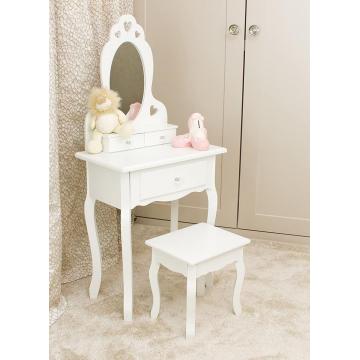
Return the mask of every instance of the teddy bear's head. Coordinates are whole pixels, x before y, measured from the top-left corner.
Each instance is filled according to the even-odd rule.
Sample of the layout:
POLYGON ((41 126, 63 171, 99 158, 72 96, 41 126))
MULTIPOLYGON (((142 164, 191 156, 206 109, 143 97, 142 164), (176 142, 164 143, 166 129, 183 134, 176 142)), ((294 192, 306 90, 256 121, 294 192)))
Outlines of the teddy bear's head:
POLYGON ((119 108, 121 100, 116 92, 109 89, 103 88, 93 88, 90 93, 88 106, 91 113, 96 116, 102 114, 115 112, 119 108))

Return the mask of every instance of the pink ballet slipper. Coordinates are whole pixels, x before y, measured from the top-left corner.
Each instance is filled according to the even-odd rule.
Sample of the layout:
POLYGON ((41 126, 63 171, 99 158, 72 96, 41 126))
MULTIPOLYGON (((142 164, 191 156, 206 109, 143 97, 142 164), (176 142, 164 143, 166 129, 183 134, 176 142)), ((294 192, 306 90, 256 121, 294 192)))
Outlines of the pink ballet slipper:
POLYGON ((173 147, 178 148, 187 147, 191 147, 191 143, 189 134, 182 134, 184 135, 180 135, 176 136, 173 138, 171 143, 173 147))
POLYGON ((126 115, 128 120, 135 120, 139 112, 141 107, 141 103, 137 102, 132 104, 131 103, 128 113, 126 115))
POLYGON ((189 134, 192 147, 196 149, 201 151, 205 151, 209 149, 209 142, 207 136, 207 131, 205 127, 204 126, 204 117, 199 113, 193 113, 189 118, 188 122, 189 130, 189 134))

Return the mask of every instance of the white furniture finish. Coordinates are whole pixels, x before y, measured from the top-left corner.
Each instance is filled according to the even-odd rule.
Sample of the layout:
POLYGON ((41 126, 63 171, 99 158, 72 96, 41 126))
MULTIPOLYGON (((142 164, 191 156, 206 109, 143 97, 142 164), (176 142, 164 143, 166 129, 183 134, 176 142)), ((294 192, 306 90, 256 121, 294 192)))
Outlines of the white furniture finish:
POLYGON ((195 335, 196 283, 196 278, 220 269, 229 264, 236 263, 237 276, 234 288, 233 301, 233 310, 236 315, 240 315, 241 311, 240 296, 241 288, 243 283, 245 272, 243 257, 243 247, 251 242, 248 239, 205 223, 201 223, 145 241, 152 249, 152 260, 149 272, 150 281, 153 297, 153 303, 151 311, 151 318, 156 319, 159 313, 160 307, 160 293, 158 279, 158 272, 161 264, 172 271, 180 273, 187 278, 187 299, 186 322, 186 337, 189 338, 195 335))
POLYGON ((243 119, 239 210, 239 228, 309 236, 310 194, 309 174, 310 170, 309 153, 310 147, 309 138, 309 2, 305 0, 275 0, 267 5, 261 0, 252 0, 247 2, 247 18, 248 30, 246 36, 243 119), (256 35, 250 35, 249 30, 252 25, 257 25, 260 30, 256 35))
POLYGON ((77 158, 86 161, 87 173, 87 193, 84 210, 92 257, 92 278, 89 291, 90 298, 96 298, 100 289, 101 279, 101 254, 94 213, 96 199, 121 210, 121 232, 124 296, 124 319, 130 321, 132 317, 133 296, 132 289, 132 256, 131 233, 131 210, 138 205, 146 205, 155 201, 171 201, 171 231, 176 230, 178 221, 178 199, 192 192, 206 191, 208 198, 208 212, 207 223, 215 224, 217 204, 217 195, 215 185, 215 164, 216 156, 227 152, 226 148, 211 146, 208 151, 198 151, 191 148, 176 149, 167 144, 151 147, 112 153, 89 154, 85 152, 76 153, 77 158))
POLYGON ((111 68, 116 52, 121 45, 126 42, 135 46, 140 56, 143 65, 144 77, 144 93, 139 114, 134 122, 135 132, 139 132, 159 130, 165 129, 167 124, 167 111, 163 103, 154 98, 152 92, 153 70, 154 69, 152 52, 151 48, 145 39, 145 32, 132 15, 124 15, 119 18, 117 23, 113 25, 110 31, 109 40, 104 46, 101 54, 100 63, 100 74, 102 86, 110 88, 111 68), (153 113, 152 108, 157 110, 153 113))
MULTIPOLYGON (((123 139, 119 134, 104 134, 102 139, 104 152, 115 152, 156 145, 170 143, 172 138, 176 135, 176 126, 167 123, 167 110, 163 103, 156 99, 152 93, 153 69, 154 69, 152 51, 145 39, 145 34, 143 29, 132 15, 123 15, 119 19, 111 28, 108 41, 103 47, 100 59, 100 71, 101 83, 103 87, 110 88, 111 75, 113 62, 116 61, 116 54, 123 44, 130 44, 134 46, 140 57, 143 68, 144 83, 143 96, 140 110, 136 118, 132 123, 134 130, 134 134, 127 139, 123 139)), ((85 120, 85 139, 89 139, 91 117, 87 116, 85 120)))
MULTIPOLYGON (((208 131, 210 143, 228 148, 228 155, 217 161, 216 182, 219 193, 219 205, 216 220, 218 226, 237 227, 239 162, 241 127, 241 86, 243 75, 244 27, 240 26, 240 33, 233 37, 227 30, 232 23, 243 24, 245 17, 245 0, 220 0, 216 1, 200 0, 195 1, 185 0, 164 1, 160 0, 134 0, 134 13, 138 21, 143 27, 154 54, 155 75, 153 83, 153 91, 166 105, 169 121, 179 126, 178 133, 182 134, 188 132, 186 120, 191 112, 199 111, 205 116, 205 125, 208 131)), ((194 193, 180 201, 180 221, 196 223, 202 221, 207 213, 207 199, 203 193, 194 193)), ((156 203, 136 210, 136 215, 150 218, 169 219, 169 205, 165 203, 156 203)))
POLYGON ((172 138, 176 135, 176 130, 177 126, 168 124, 164 130, 156 131, 152 131, 144 133, 138 133, 133 135, 129 138, 125 139, 116 134, 109 134, 103 135, 103 152, 114 152, 121 151, 150 146, 165 144, 171 143, 172 138))

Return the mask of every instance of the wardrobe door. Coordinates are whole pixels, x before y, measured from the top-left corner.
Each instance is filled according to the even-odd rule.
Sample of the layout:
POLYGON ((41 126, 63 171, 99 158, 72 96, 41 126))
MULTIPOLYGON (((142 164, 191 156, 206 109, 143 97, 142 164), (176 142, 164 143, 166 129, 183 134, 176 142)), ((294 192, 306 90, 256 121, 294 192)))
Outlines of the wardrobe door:
MULTIPOLYGON (((212 144, 225 146, 229 153, 217 158, 216 175, 216 183, 218 194, 218 202, 217 225, 232 227, 237 227, 237 216, 239 181, 239 165, 242 95, 245 5, 245 0, 220 0, 216 1, 200 0, 177 0, 165 1, 159 0, 143 1, 135 0, 134 5, 136 19, 144 26, 147 40, 152 48, 154 59, 154 72, 153 89, 154 95, 166 105, 168 112, 168 122, 179 126, 177 134, 187 133, 187 119, 192 112, 201 112, 205 117, 205 125, 208 130, 209 139, 212 144), (240 27, 237 35, 231 35, 227 29, 232 24, 236 24, 240 27)), ((179 221, 195 223, 206 220, 207 210, 207 198, 205 193, 194 193, 180 200, 179 221)), ((150 218, 169 219, 170 208, 168 203, 158 203, 136 208, 136 215, 150 218)))
POLYGON ((238 224, 240 228, 247 229, 299 235, 309 235, 309 5, 308 0, 252 0, 247 2, 244 90, 239 209, 239 217, 238 224))

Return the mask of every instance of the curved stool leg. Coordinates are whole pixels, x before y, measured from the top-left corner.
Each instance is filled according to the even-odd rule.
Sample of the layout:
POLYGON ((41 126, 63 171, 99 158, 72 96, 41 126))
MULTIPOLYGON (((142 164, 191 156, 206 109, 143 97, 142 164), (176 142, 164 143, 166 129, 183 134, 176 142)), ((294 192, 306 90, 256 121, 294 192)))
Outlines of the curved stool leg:
POLYGON ((245 275, 245 267, 243 259, 243 250, 241 253, 241 257, 235 264, 237 272, 237 276, 234 289, 233 300, 233 310, 236 315, 240 315, 242 310, 240 302, 240 295, 245 275))
POLYGON ((149 277, 152 293, 153 298, 153 302, 151 312, 151 319, 154 320, 158 317, 159 312, 160 308, 160 292, 158 278, 158 273, 160 266, 161 265, 157 262, 153 251, 152 258, 152 262, 149 271, 149 277))
POLYGON ((102 274, 101 273, 102 270, 101 265, 101 252, 96 224, 95 211, 95 200, 88 193, 84 204, 84 211, 85 219, 89 240, 91 252, 92 262, 92 276, 91 283, 89 289, 89 295, 91 299, 96 299, 98 295, 100 287, 102 274))

